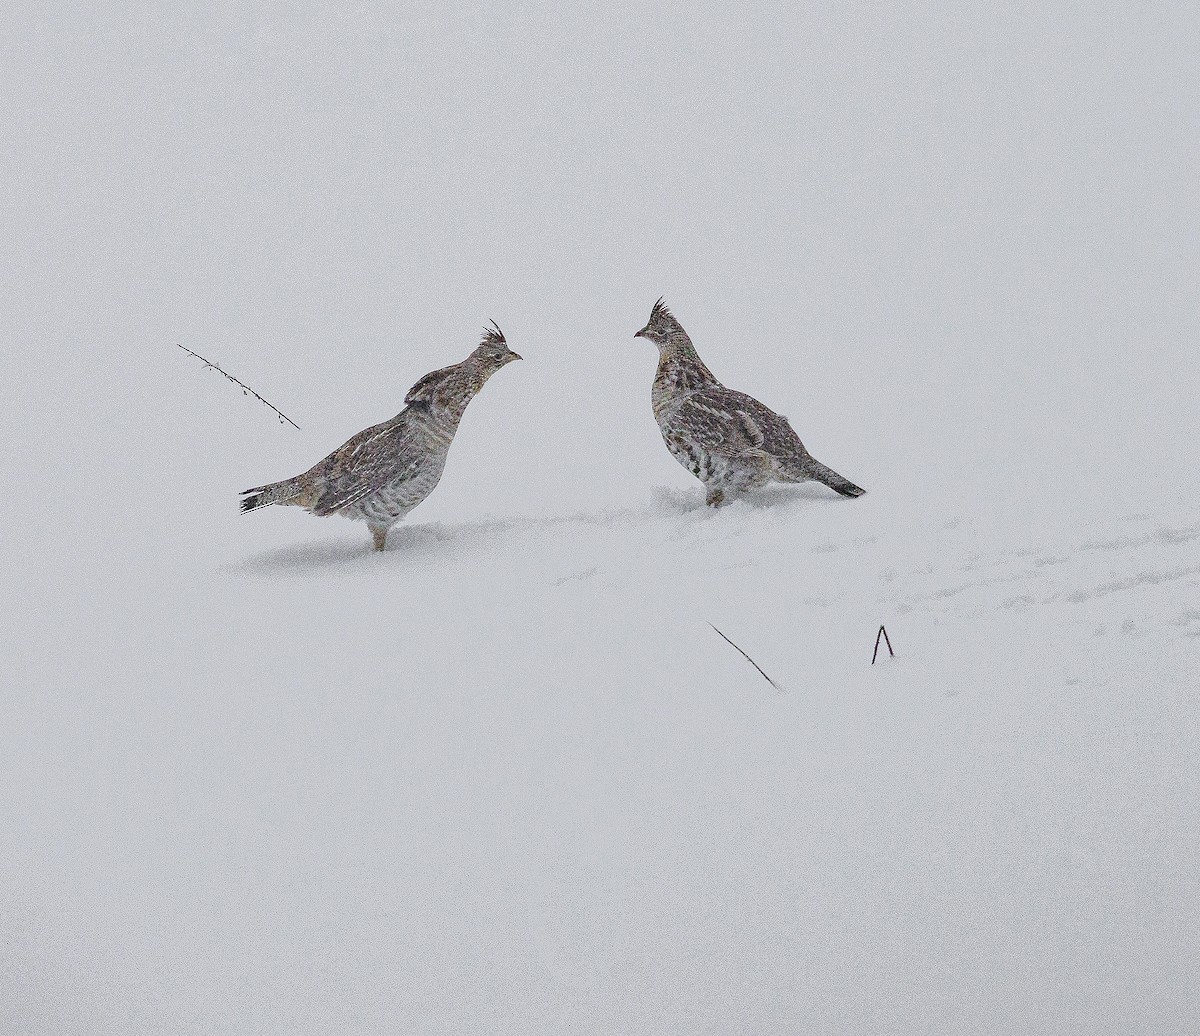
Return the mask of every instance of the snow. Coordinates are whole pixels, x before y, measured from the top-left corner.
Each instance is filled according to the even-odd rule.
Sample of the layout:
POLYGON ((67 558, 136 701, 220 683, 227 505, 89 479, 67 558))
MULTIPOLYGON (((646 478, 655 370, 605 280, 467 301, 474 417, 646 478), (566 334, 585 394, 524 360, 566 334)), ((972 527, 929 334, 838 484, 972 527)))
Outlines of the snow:
POLYGON ((267 15, 233 3, 166 19, 134 7, 12 14, 3 67, 4 380, 0 736, 0 1033, 1190 1033, 1200 1006, 1200 765, 1200 509, 1195 480, 1198 211, 1191 157, 1197 102, 1193 8, 894 4, 853 11, 699 7, 302 7, 267 15), (238 515, 237 491, 300 471, 361 428, 392 415, 417 377, 466 355, 491 317, 526 360, 497 374, 467 411, 440 487, 374 554, 363 526, 278 508, 238 515), (788 414, 815 455, 869 491, 847 501, 818 486, 773 487, 716 511, 663 447, 649 409, 653 350, 632 336, 662 293, 717 376, 788 414), (174 347, 177 341, 217 361, 296 419, 298 432, 174 347), (749 654, 782 688, 775 691, 711 626, 749 654), (897 651, 870 664, 880 623, 897 651))

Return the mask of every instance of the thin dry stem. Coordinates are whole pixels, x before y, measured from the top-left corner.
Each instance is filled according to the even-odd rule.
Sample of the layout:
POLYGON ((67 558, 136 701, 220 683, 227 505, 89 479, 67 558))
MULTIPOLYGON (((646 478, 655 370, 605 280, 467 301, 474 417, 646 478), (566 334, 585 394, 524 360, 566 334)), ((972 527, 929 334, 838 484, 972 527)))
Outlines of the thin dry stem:
POLYGON ((760 666, 743 650, 714 625, 709 623, 710 627, 745 658, 776 690, 782 693, 783 689, 774 680, 770 678, 760 666))
POLYGON ((178 347, 190 356, 199 360, 204 364, 206 369, 214 370, 243 390, 243 393, 251 395, 277 414, 280 419, 281 423, 285 422, 300 430, 299 426, 295 422, 257 392, 233 376, 226 372, 215 363, 195 352, 177 343, 178 347))
POLYGON ((881 638, 886 644, 890 657, 895 657, 895 654, 890 643, 890 639, 885 628, 882 624, 878 631, 871 664, 874 665, 878 654, 881 638))

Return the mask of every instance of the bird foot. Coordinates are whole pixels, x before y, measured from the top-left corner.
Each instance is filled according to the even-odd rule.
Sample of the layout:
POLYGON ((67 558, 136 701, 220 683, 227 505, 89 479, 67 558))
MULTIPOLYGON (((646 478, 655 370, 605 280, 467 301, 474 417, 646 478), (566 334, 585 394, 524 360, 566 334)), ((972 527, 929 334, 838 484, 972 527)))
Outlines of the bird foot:
POLYGON ((383 528, 371 527, 375 551, 381 551, 385 549, 385 545, 388 532, 388 528, 383 528))
POLYGON ((725 502, 725 492, 721 489, 708 489, 706 496, 706 505, 713 507, 718 507, 725 502))

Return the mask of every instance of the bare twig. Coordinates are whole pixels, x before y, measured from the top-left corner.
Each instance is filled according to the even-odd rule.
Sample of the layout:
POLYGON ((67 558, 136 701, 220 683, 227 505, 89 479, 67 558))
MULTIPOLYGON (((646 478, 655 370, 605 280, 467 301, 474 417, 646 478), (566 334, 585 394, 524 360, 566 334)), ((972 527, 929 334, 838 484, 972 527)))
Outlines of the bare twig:
POLYGON ((713 624, 709 623, 710 627, 729 644, 737 650, 776 690, 782 692, 783 690, 775 681, 771 679, 759 665, 742 649, 737 645, 713 624))
POLYGON ((877 634, 874 651, 871 665, 875 664, 881 639, 885 642, 890 656, 895 657, 885 626, 881 625, 877 634))
POLYGON ((227 373, 215 363, 207 359, 195 352, 177 343, 178 347, 190 356, 199 360, 204 364, 206 369, 214 370, 243 390, 243 394, 251 395, 277 414, 280 419, 281 423, 285 422, 300 430, 298 425, 258 393, 235 377, 227 373))

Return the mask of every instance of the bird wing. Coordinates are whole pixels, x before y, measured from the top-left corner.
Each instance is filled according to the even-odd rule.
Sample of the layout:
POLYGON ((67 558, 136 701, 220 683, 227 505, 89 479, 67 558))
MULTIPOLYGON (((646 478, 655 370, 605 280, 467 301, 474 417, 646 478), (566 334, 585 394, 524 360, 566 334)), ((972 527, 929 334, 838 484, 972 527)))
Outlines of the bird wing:
POLYGON ((401 413, 397 418, 360 432, 322 462, 323 469, 320 473, 321 490, 311 510, 313 514, 322 516, 334 513, 376 491, 389 482, 416 473, 425 458, 426 451, 401 413))
POLYGON ((692 392, 676 410, 676 420, 690 438, 707 451, 731 458, 750 456, 781 456, 804 447, 787 420, 746 394, 721 387, 713 387, 692 392))

